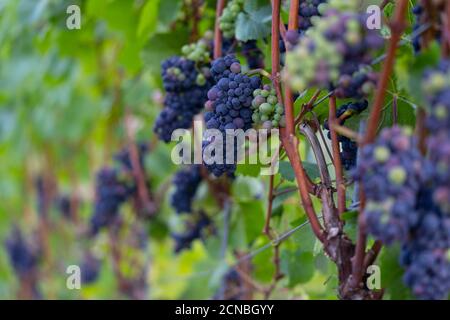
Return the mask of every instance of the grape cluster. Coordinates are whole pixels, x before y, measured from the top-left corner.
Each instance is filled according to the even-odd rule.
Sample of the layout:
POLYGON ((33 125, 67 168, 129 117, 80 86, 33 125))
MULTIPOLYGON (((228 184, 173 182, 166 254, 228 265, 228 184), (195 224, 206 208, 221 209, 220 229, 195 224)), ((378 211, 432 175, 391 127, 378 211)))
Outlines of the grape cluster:
POLYGON ((360 160, 354 174, 356 180, 360 181, 366 196, 366 205, 364 213, 367 223, 368 231, 386 244, 391 244, 395 241, 407 241, 411 226, 416 225, 420 215, 415 209, 415 200, 420 187, 427 175, 426 166, 411 134, 405 129, 398 127, 384 129, 374 143, 366 146, 361 151, 360 160))
POLYGON ((235 268, 232 268, 224 275, 223 282, 224 287, 220 291, 214 295, 213 299, 216 300, 223 298, 225 300, 243 300, 245 291, 244 281, 235 268))
POLYGON ((449 131, 450 125, 450 60, 444 60, 439 63, 436 69, 426 70, 423 81, 423 86, 429 107, 427 115, 426 124, 429 130, 433 132, 440 131, 449 131))
MULTIPOLYGON (((234 130, 238 129, 247 130, 252 127, 252 110, 251 108, 253 91, 261 87, 261 81, 259 77, 249 77, 241 73, 241 66, 238 60, 232 55, 228 55, 214 60, 211 67, 211 73, 216 84, 208 91, 208 101, 204 104, 207 111, 204 116, 207 129, 216 129, 220 131, 222 135, 222 140, 223 151, 226 151, 226 130, 234 130)), ((216 176, 220 176, 226 173, 231 174, 235 171, 236 163, 226 164, 225 158, 226 152, 223 152, 223 164, 205 162, 206 168, 216 176)), ((204 155, 206 150, 215 140, 214 136, 209 139, 205 138, 203 142, 204 155)), ((235 144, 233 149, 237 154, 237 149, 243 146, 235 144)), ((216 155, 212 152, 213 157, 216 155)))
POLYGON ((419 192, 416 208, 420 216, 418 223, 412 228, 409 241, 402 246, 401 265, 405 268, 404 281, 412 290, 413 294, 421 299, 434 300, 446 298, 450 291, 450 216, 442 212, 433 198, 434 190, 431 186, 426 186, 419 192))
POLYGON ((178 171, 175 175, 172 182, 175 187, 175 190, 171 197, 171 205, 177 213, 191 213, 192 209, 192 202, 198 188, 202 180, 201 173, 201 167, 198 165, 193 165, 185 169, 178 171))
POLYGON ((255 125, 260 125, 267 129, 276 128, 285 126, 284 108, 278 100, 275 89, 270 85, 265 84, 262 89, 258 89, 254 90, 253 94, 254 98, 252 102, 252 106, 253 112, 252 119, 255 125))
POLYGON ((71 200, 69 196, 67 195, 61 195, 57 197, 55 201, 55 206, 65 219, 70 220, 71 218, 71 200))
POLYGON ((91 225, 91 232, 95 234, 103 227, 107 226, 114 222, 118 215, 120 206, 127 200, 131 193, 129 188, 120 178, 119 171, 114 168, 104 167, 97 172, 96 181, 96 191, 95 189, 96 196, 94 210, 90 223, 91 225))
MULTIPOLYGON (((343 167, 347 170, 353 169, 356 165, 357 159, 357 155, 358 147, 356 142, 352 140, 347 137, 338 135, 338 139, 340 143, 342 151, 340 152, 341 162, 343 167)), ((340 125, 344 125, 346 120, 353 116, 362 112, 367 108, 368 104, 369 103, 365 100, 358 102, 350 102, 343 105, 336 111, 336 117, 340 125)), ((328 120, 324 121, 324 127, 326 130, 330 130, 328 120)), ((331 139, 331 134, 332 133, 328 132, 328 138, 331 139)))
POLYGON ((327 0, 307 0, 305 1, 301 1, 299 7, 298 16, 299 14, 299 33, 303 33, 307 30, 312 26, 311 18, 317 16, 321 16, 319 8, 322 4, 327 2, 327 0))
POLYGON ((255 40, 248 40, 250 41, 242 42, 241 45, 241 50, 242 54, 245 58, 249 69, 264 69, 264 55, 260 48, 257 45, 257 41, 255 40))
POLYGON ((206 214, 200 213, 200 217, 196 217, 196 221, 191 221, 187 223, 187 230, 183 233, 176 233, 172 234, 172 238, 174 239, 175 243, 175 252, 178 253, 185 249, 189 249, 191 246, 193 241, 198 239, 202 239, 204 231, 210 226, 212 222, 206 214))
POLYGON ((37 266, 38 260, 38 256, 36 251, 26 240, 23 235, 21 230, 15 225, 5 242, 5 247, 9 257, 10 263, 14 269, 18 276, 20 278, 24 277, 29 274, 35 272, 37 266))
POLYGON ((100 272, 101 262, 100 260, 95 257, 92 253, 88 252, 86 252, 83 257, 83 258, 82 262, 80 266, 81 272, 81 282, 84 284, 90 284, 95 282, 98 278, 100 272))
MULTIPOLYGON (((133 168, 129 148, 124 148, 114 155, 114 160, 116 160, 122 167, 125 171, 133 171, 133 168)), ((149 151, 148 146, 146 143, 138 143, 137 146, 139 161, 140 167, 143 168, 144 166, 144 159, 148 151, 149 151)))
MULTIPOLYGON (((447 211, 449 198, 448 183, 444 185, 440 179, 439 164, 433 156, 433 148, 432 141, 436 136, 430 137, 428 158, 423 157, 418 151, 412 138, 397 127, 389 129, 384 129, 375 143, 364 148, 361 154, 361 160, 356 171, 356 177, 361 183, 366 193, 367 204, 364 212, 369 232, 387 244, 397 241, 402 244, 401 265, 405 268, 404 281, 406 285, 410 287, 414 295, 421 299, 445 299, 450 292, 450 216, 447 211)), ((445 146, 448 140, 438 142, 445 146)))
POLYGON ((315 86, 324 89, 337 90, 338 98, 351 98, 360 99, 367 95, 373 87, 373 83, 376 77, 368 69, 372 59, 372 53, 383 45, 383 40, 375 31, 366 29, 364 16, 349 11, 343 12, 330 8, 325 11, 323 17, 312 17, 312 26, 304 36, 300 38, 298 45, 286 54, 286 66, 283 76, 293 89, 303 91, 309 87, 315 86))
POLYGON ((450 60, 445 60, 440 62, 437 69, 429 70, 425 73, 423 86, 425 89, 425 94, 428 104, 427 116, 425 120, 427 129, 433 134, 429 136, 427 143, 429 153, 429 157, 434 169, 433 177, 436 187, 436 193, 435 198, 444 212, 450 214, 450 119, 450 60))
POLYGON ((239 13, 243 11, 244 0, 231 0, 224 9, 222 14, 220 18, 220 28, 222 31, 225 38, 233 38, 235 33, 236 23, 239 13))
POLYGON ((188 44, 182 47, 182 52, 183 56, 192 61, 199 63, 205 63, 209 62, 210 58, 211 50, 211 42, 210 33, 206 33, 204 37, 195 43, 188 44))
POLYGON ((164 108, 155 121, 154 131, 162 141, 169 142, 173 131, 179 128, 184 129, 191 128, 193 117, 201 111, 206 100, 206 94, 210 86, 209 74, 202 72, 198 72, 194 61, 176 56, 165 60, 162 64, 162 75, 164 87, 167 93, 164 99, 164 108))

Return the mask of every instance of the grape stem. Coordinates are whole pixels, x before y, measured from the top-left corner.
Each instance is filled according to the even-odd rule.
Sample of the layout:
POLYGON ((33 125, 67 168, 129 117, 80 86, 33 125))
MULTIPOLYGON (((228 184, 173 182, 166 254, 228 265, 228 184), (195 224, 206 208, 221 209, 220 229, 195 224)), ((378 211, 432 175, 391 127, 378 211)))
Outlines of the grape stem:
POLYGON ((336 96, 332 95, 329 101, 329 115, 330 129, 332 145, 332 149, 334 161, 334 165, 336 176, 336 186, 338 198, 338 212, 341 216, 346 210, 346 202, 345 204, 346 196, 346 189, 343 176, 342 163, 341 164, 340 149, 339 142, 337 133, 334 127, 337 123, 336 114, 336 96))
POLYGON ((222 53, 222 34, 220 28, 220 18, 224 9, 226 0, 218 0, 216 6, 215 31, 214 29, 214 50, 213 55, 214 59, 221 57, 222 53))
POLYGON ((148 188, 146 183, 146 179, 144 171, 140 163, 139 158, 139 151, 135 142, 135 133, 133 129, 131 124, 132 120, 130 111, 127 109, 125 117, 125 124, 128 140, 128 145, 130 157, 132 168, 132 173, 136 181, 137 187, 138 196, 144 209, 145 213, 149 216, 154 216, 156 213, 156 207, 150 196, 148 188))
MULTIPOLYGON (((306 173, 301 164, 301 160, 298 151, 298 141, 294 134, 293 98, 292 93, 288 87, 285 87, 285 101, 286 128, 280 128, 280 136, 282 144, 294 170, 302 203, 312 227, 313 232, 319 240, 324 241, 324 234, 321 226, 315 213, 309 193, 306 173)), ((271 42, 272 46, 271 50, 272 66, 272 79, 279 101, 283 101, 279 80, 280 66, 279 46, 280 32, 280 14, 281 0, 272 0, 272 37, 271 42)), ((298 12, 298 5, 297 8, 291 6, 290 11, 298 12)))
POLYGON ((272 79, 272 77, 270 73, 263 69, 254 69, 246 72, 243 74, 250 76, 257 74, 258 74, 265 77, 269 79, 272 79))

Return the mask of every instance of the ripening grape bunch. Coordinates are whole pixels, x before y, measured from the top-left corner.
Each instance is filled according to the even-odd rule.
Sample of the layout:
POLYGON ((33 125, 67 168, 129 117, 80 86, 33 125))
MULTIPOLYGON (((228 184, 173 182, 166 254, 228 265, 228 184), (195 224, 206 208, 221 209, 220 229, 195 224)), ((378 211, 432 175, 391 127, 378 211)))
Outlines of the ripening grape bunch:
POLYGON ((364 147, 361 151, 359 162, 354 174, 364 190, 366 195, 366 204, 365 213, 368 229, 374 236, 387 244, 391 244, 395 241, 405 241, 408 237, 408 229, 417 223, 418 216, 414 209, 416 197, 422 183, 427 177, 424 168, 424 162, 411 133, 399 127, 394 127, 390 129, 384 129, 375 143, 364 147))
POLYGON ((166 90, 166 95, 164 99, 164 108, 155 121, 154 132, 158 135, 160 139, 166 143, 170 141, 173 131, 177 129, 187 129, 191 127, 194 116, 201 111, 206 100, 206 94, 209 90, 210 84, 209 74, 205 74, 198 71, 195 61, 183 57, 175 56, 168 59, 162 63, 162 76, 164 89, 166 90))
MULTIPOLYGON (((450 0, 357 1, 353 0, 281 0, 79 1, 71 7, 88 13, 79 26, 64 0, 46 1, 2 1, 0 18, 2 46, 0 57, 0 199, 0 236, 5 252, 0 255, 0 299, 249 300, 274 300, 256 307, 277 316, 277 300, 339 299, 344 300, 450 300, 450 20, 450 0)), ((181 302, 174 315, 205 315, 206 308, 192 308, 181 302)), ((221 304, 237 311, 252 304, 221 304)))
POLYGON ((172 183, 174 185, 175 189, 171 197, 171 205, 177 213, 192 213, 192 205, 193 199, 200 184, 202 180, 201 171, 201 167, 197 165, 192 165, 185 169, 183 169, 177 172, 174 177, 172 183))
MULTIPOLYGON (((223 157, 222 163, 208 163, 210 159, 215 157, 212 151, 211 157, 205 157, 204 161, 208 170, 217 177, 225 174, 232 175, 236 169, 237 159, 236 155, 237 149, 243 147, 236 142, 232 141, 230 146, 235 153, 232 160, 227 162, 226 156, 227 142, 226 131, 240 129, 245 131, 251 128, 253 123, 252 117, 253 113, 251 108, 253 97, 253 91, 261 87, 261 79, 257 76, 250 77, 242 73, 241 65, 234 55, 228 55, 224 57, 214 60, 211 66, 211 73, 215 83, 207 94, 208 100, 205 104, 205 112, 204 117, 206 124, 206 128, 210 130, 214 129, 219 131, 222 135, 223 157)), ((210 137, 205 137, 203 144, 203 150, 207 149, 214 140, 214 136, 210 137)))
POLYGON ((370 68, 373 53, 382 47, 384 41, 376 31, 366 29, 364 15, 357 14, 347 11, 341 11, 332 6, 323 5, 323 16, 312 18, 313 27, 308 30, 304 36, 300 37, 297 45, 286 54, 286 68, 283 76, 295 90, 302 91, 311 86, 316 86, 320 88, 334 90, 338 98, 351 98, 360 99, 371 94, 374 88, 378 76, 370 68), (304 61, 301 65, 298 61, 304 61))

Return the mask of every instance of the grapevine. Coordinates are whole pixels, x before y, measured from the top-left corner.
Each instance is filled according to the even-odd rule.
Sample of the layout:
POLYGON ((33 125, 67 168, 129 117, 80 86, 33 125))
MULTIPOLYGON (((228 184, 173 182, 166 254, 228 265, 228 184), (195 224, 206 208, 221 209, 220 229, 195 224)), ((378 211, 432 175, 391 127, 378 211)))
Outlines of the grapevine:
MULTIPOLYGON (((0 176, 0 237, 5 250, 0 257, 0 299, 139 300, 273 300, 269 303, 220 303, 229 312, 278 316, 281 311, 278 300, 289 299, 289 305, 312 299, 368 300, 449 300, 450 294, 450 1, 436 0, 360 1, 338 0, 283 0, 79 1, 6 1, 2 1, 0 18, 2 46, 0 53, 0 176)), ((212 316, 215 301, 192 304, 176 302, 167 317, 212 316)), ((153 311, 159 312, 164 303, 157 303, 153 311)))

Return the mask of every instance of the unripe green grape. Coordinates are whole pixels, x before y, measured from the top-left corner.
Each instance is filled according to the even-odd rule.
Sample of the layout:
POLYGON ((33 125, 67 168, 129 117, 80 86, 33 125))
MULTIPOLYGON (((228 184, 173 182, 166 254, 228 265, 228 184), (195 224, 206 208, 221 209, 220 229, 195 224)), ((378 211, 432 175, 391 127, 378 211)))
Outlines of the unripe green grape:
POLYGON ((259 106, 259 111, 264 114, 268 115, 268 114, 272 113, 273 109, 273 106, 268 103, 264 103, 259 106))
POLYGON ((196 80, 196 84, 200 86, 202 86, 206 84, 206 79, 204 75, 202 74, 198 74, 196 80))
POLYGON ((261 89, 257 89, 253 91, 253 96, 256 97, 261 95, 261 89))
POLYGON ((270 118, 266 115, 264 114, 260 116, 260 119, 262 122, 270 120, 268 119, 270 118))
POLYGON ((265 90, 261 90, 261 96, 265 97, 266 99, 269 95, 269 91, 265 90))
POLYGON ((283 115, 284 113, 284 109, 282 105, 278 104, 276 106, 276 113, 280 115, 283 115))
POLYGON ((277 97, 273 95, 269 95, 267 98, 267 102, 270 104, 275 105, 278 101, 277 97))

